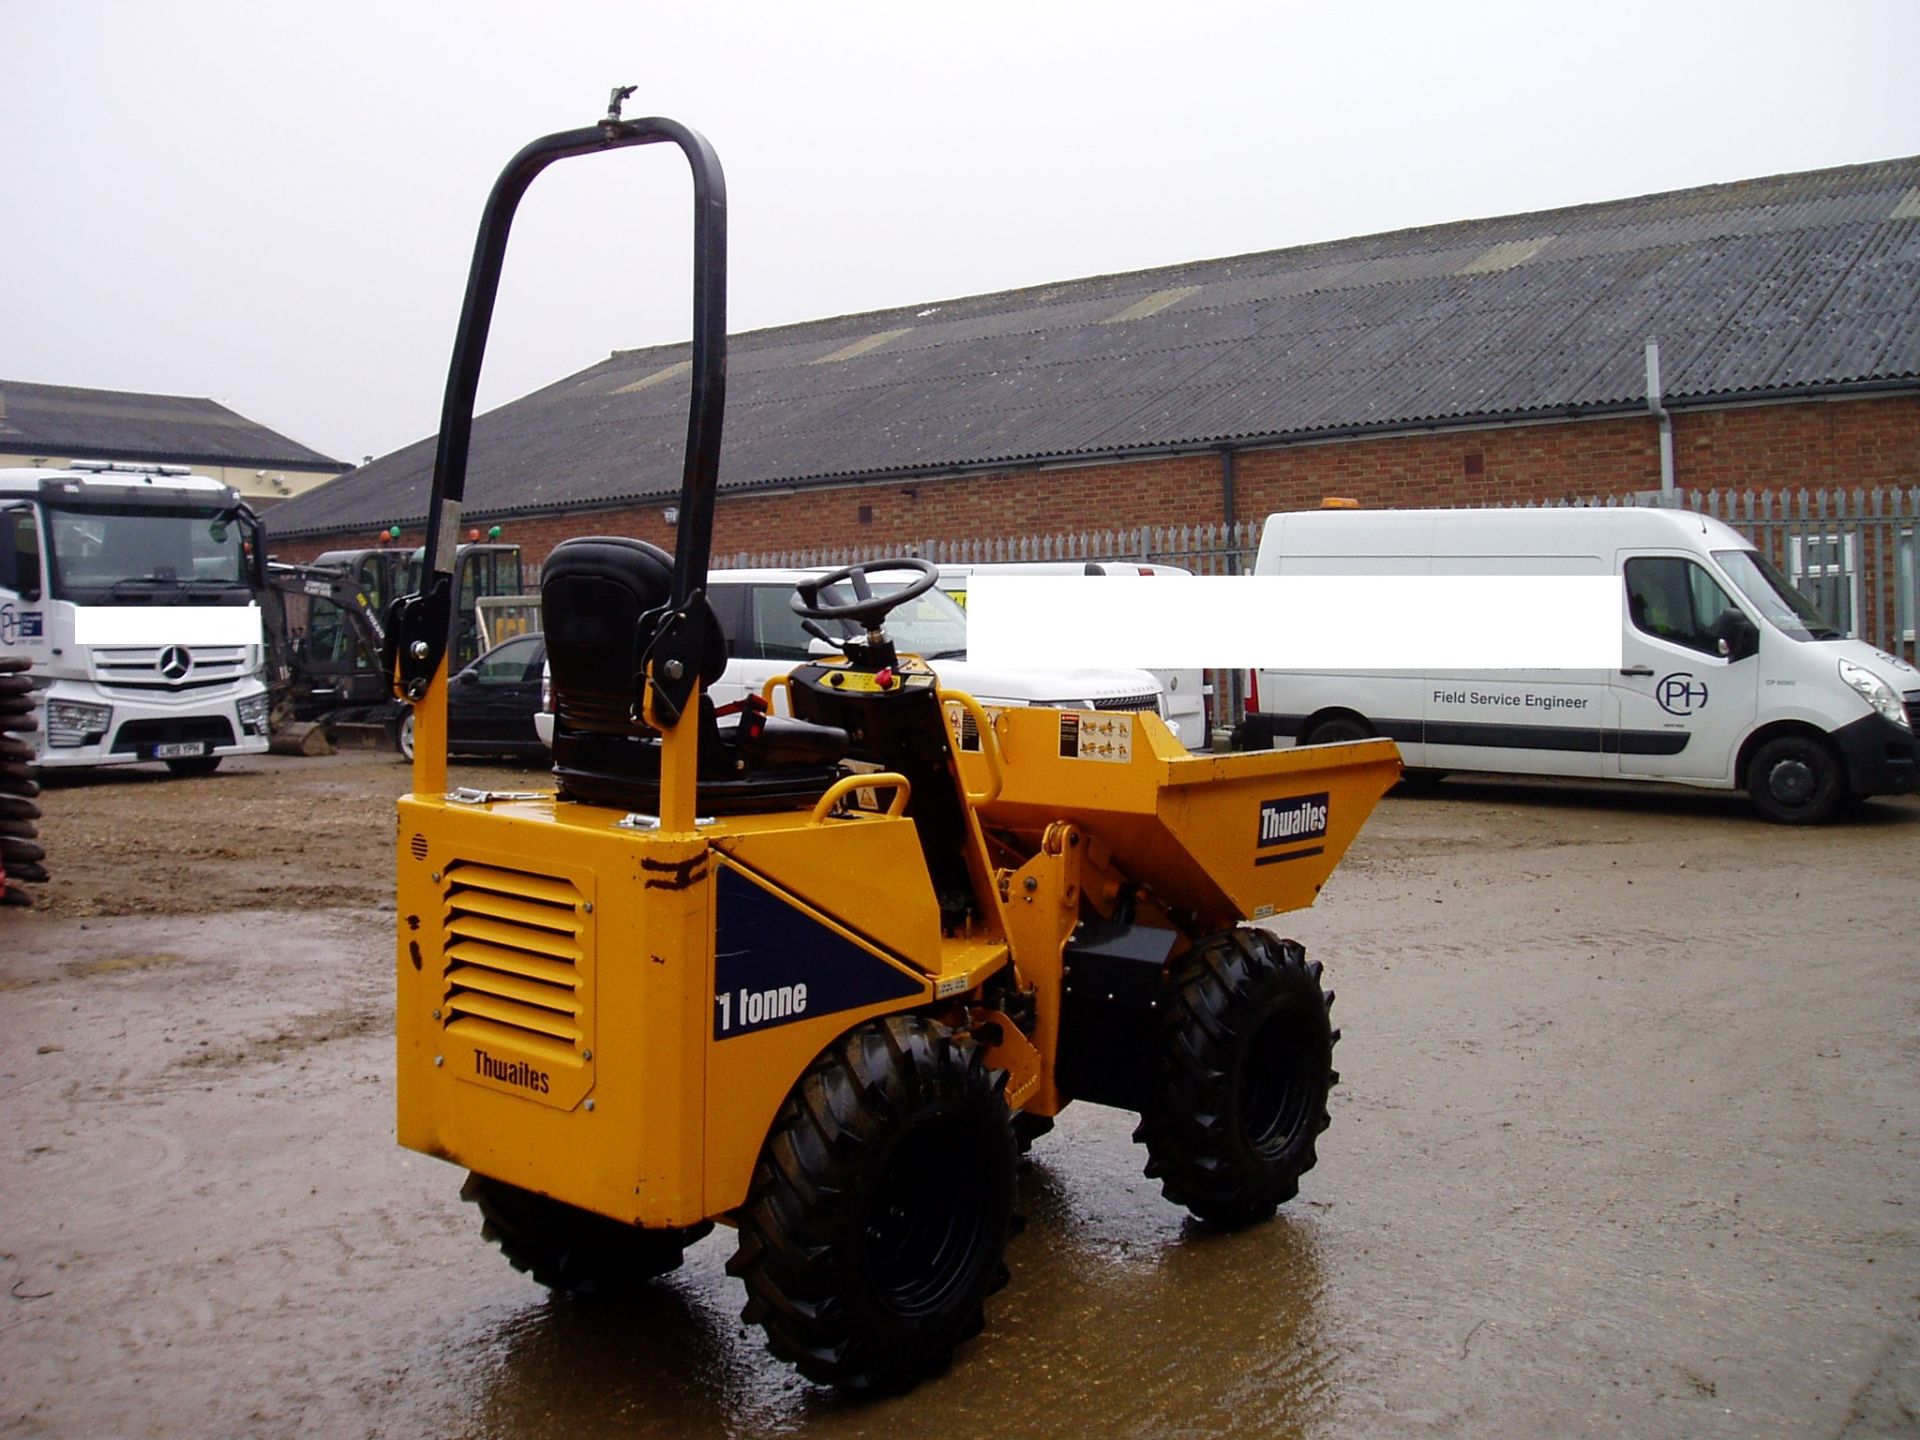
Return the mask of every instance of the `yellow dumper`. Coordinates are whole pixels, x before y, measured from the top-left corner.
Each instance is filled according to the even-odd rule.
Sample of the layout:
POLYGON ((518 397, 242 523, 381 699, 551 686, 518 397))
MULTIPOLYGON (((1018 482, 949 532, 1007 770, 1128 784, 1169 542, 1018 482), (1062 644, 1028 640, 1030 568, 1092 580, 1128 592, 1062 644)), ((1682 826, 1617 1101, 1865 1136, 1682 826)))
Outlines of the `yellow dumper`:
POLYGON ((703 597, 724 398, 724 194, 717 160, 701 137, 670 120, 621 120, 617 101, 601 124, 533 142, 507 167, 484 217, 449 384, 428 527, 434 574, 390 615, 387 668, 415 710, 414 786, 398 807, 398 1138, 471 1171, 465 1192, 511 1261, 553 1289, 614 1290, 668 1271, 716 1222, 738 1229, 733 1272, 772 1351, 813 1379, 853 1390, 897 1390, 938 1369, 982 1324, 983 1300, 1004 1281, 1018 1154, 1074 1099, 1138 1111, 1150 1174, 1200 1219, 1229 1227, 1268 1217, 1313 1164, 1332 1074, 1331 996, 1298 945, 1247 924, 1309 903, 1400 766, 1390 741, 1195 758, 1149 713, 985 709, 892 647, 884 615, 938 578, 916 559, 853 567, 799 586, 794 609, 844 640, 731 717, 702 695, 725 664, 725 642, 703 597), (689 442, 675 555, 617 536, 566 541, 543 568, 543 608, 555 695, 555 789, 535 794, 447 791, 445 697, 450 582, 475 384, 512 209, 536 173, 563 156, 658 142, 679 145, 694 172, 696 280, 689 442))

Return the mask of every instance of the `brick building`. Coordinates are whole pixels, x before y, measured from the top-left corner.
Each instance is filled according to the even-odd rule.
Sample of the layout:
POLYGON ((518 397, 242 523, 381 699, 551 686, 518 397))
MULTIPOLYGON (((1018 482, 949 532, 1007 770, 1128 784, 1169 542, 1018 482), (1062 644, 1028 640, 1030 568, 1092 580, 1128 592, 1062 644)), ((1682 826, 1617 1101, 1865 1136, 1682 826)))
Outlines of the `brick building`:
MULTIPOLYGON (((732 337, 715 555, 808 546, 915 547, 929 540, 1248 520, 1340 493, 1376 507, 1642 494, 1662 488, 1662 424, 1671 425, 1671 482, 1690 491, 1920 484, 1920 157, 1551 211, 1439 226, 802 324, 732 337), (1648 341, 1658 343, 1660 393, 1649 399, 1648 341)), ((479 418, 475 427, 464 524, 501 526, 537 562, 566 535, 621 532, 671 546, 688 388, 685 345, 624 352, 479 418)), ((393 453, 276 510, 269 523, 277 552, 297 558, 340 544, 370 544, 391 524, 418 541, 431 480, 432 440, 393 453)))

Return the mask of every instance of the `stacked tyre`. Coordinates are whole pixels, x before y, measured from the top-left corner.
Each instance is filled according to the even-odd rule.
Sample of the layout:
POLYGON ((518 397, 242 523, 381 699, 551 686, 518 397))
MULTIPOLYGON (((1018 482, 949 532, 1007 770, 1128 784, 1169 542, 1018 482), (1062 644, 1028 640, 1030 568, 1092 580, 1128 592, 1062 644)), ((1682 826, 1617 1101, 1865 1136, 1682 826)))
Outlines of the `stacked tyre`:
POLYGON ((21 886, 46 882, 48 878, 36 823, 42 814, 35 800, 40 790, 32 777, 33 744, 21 737, 37 730, 32 684, 27 673, 30 663, 24 658, 0 657, 0 904, 30 905, 33 896, 21 886))

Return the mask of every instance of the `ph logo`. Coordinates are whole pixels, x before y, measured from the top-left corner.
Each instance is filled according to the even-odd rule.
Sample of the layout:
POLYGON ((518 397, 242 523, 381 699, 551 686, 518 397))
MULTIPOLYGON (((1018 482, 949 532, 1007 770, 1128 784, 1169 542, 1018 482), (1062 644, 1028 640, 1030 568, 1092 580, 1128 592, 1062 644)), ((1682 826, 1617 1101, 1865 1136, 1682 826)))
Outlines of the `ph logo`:
POLYGON ((1655 688, 1655 699, 1665 712, 1678 716, 1689 716, 1705 707, 1708 701, 1708 686, 1689 673, 1680 672, 1663 677, 1655 688))

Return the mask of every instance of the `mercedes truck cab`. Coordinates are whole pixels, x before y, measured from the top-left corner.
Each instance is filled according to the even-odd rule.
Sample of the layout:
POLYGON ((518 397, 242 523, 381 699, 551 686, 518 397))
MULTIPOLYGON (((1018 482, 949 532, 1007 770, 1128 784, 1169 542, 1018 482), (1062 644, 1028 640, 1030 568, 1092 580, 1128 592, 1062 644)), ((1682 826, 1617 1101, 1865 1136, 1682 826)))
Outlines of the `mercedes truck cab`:
POLYGON ((0 469, 0 655, 26 657, 37 701, 32 763, 45 769, 159 761, 181 774, 209 773, 228 755, 267 751, 268 699, 263 680, 263 635, 255 588, 258 547, 253 519, 233 488, 180 467, 140 467, 78 461, 68 469, 0 469))

